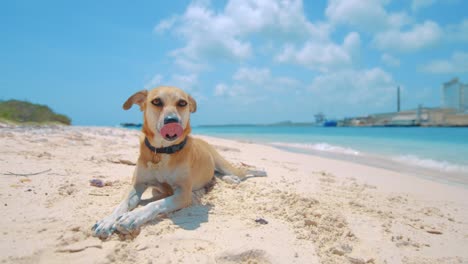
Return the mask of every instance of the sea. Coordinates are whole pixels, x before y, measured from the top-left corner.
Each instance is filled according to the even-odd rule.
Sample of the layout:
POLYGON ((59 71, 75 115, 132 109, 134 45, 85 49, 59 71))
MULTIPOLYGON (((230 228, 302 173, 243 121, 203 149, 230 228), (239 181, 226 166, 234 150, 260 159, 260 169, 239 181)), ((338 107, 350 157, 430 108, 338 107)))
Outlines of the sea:
POLYGON ((287 151, 319 156, 333 159, 349 161, 411 174, 417 176, 452 184, 468 186, 468 128, 444 127, 325 127, 303 126, 201 126, 192 128, 193 134, 197 134, 251 142, 268 145, 287 151))

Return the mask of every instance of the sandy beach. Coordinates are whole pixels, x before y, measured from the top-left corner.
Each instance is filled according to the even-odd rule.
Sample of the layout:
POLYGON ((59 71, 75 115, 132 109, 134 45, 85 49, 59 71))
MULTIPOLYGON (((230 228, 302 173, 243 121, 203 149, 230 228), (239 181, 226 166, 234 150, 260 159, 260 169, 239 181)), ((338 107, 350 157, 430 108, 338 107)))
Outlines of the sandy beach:
MULTIPOLYGON (((433 181, 412 175, 346 162, 287 152, 268 146, 195 135, 208 141, 226 158, 234 164, 249 164, 267 171, 268 177, 249 179, 237 185, 228 183, 218 179, 210 190, 195 193, 192 206, 159 218, 144 226, 135 239, 123 239, 115 235, 105 242, 91 236, 92 225, 110 213, 126 193, 138 154, 138 131, 115 128, 85 127, 14 127, 3 125, 0 129, 0 196, 2 204, 0 224, 3 228, 0 243, 0 263, 355 263, 468 263, 468 187, 433 181), (100 188, 90 185, 90 179, 100 179, 107 185, 100 188)), ((149 192, 143 195, 143 199, 151 197, 149 192)))

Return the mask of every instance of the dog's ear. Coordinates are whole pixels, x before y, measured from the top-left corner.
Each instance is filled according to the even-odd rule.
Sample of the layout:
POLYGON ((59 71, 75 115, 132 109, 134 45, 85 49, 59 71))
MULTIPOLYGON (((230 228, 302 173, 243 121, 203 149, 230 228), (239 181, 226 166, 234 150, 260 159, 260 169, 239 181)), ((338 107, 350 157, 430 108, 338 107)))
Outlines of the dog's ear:
POLYGON ((191 113, 192 113, 196 112, 197 106, 197 104, 194 98, 189 95, 188 97, 189 103, 189 109, 191 113))
POLYGON ((137 92, 127 99, 123 106, 123 110, 127 110, 131 108, 133 104, 137 104, 140 106, 140 110, 143 111, 144 109, 144 104, 146 100, 147 94, 148 96, 148 92, 147 90, 144 90, 137 92))

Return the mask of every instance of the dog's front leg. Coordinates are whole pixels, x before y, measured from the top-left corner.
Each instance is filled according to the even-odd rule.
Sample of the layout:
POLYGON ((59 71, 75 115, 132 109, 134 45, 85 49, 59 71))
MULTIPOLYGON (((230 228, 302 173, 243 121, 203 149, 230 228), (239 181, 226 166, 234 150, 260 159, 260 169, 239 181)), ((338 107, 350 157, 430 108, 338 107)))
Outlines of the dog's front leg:
POLYGON ((102 239, 105 239, 111 235, 115 229, 115 225, 117 218, 136 207, 140 201, 143 193, 146 189, 148 185, 142 184, 134 184, 130 189, 128 196, 119 204, 111 214, 95 224, 92 228, 93 232, 93 236, 98 237, 102 239))
POLYGON ((180 187, 175 190, 174 195, 165 198, 157 201, 152 202, 143 207, 137 209, 126 213, 120 217, 117 221, 115 226, 118 231, 124 234, 128 234, 140 228, 140 226, 149 221, 155 219, 158 215, 165 214, 181 209, 190 205, 191 201, 192 189, 191 191, 191 187, 180 187))

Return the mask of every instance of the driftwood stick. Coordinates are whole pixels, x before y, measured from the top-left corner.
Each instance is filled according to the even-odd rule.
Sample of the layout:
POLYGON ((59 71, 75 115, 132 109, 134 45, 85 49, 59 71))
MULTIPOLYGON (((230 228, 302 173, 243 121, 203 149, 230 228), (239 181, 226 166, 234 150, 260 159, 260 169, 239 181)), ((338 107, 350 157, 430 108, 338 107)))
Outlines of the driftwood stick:
POLYGON ((96 196, 110 196, 110 194, 104 193, 98 193, 90 192, 89 195, 96 196))
POLYGON ((37 175, 51 171, 51 169, 47 169, 49 170, 46 170, 34 173, 27 173, 23 174, 17 173, 13 173, 8 171, 7 173, 3 173, 3 175, 20 176, 27 176, 25 177, 30 176, 37 175))

